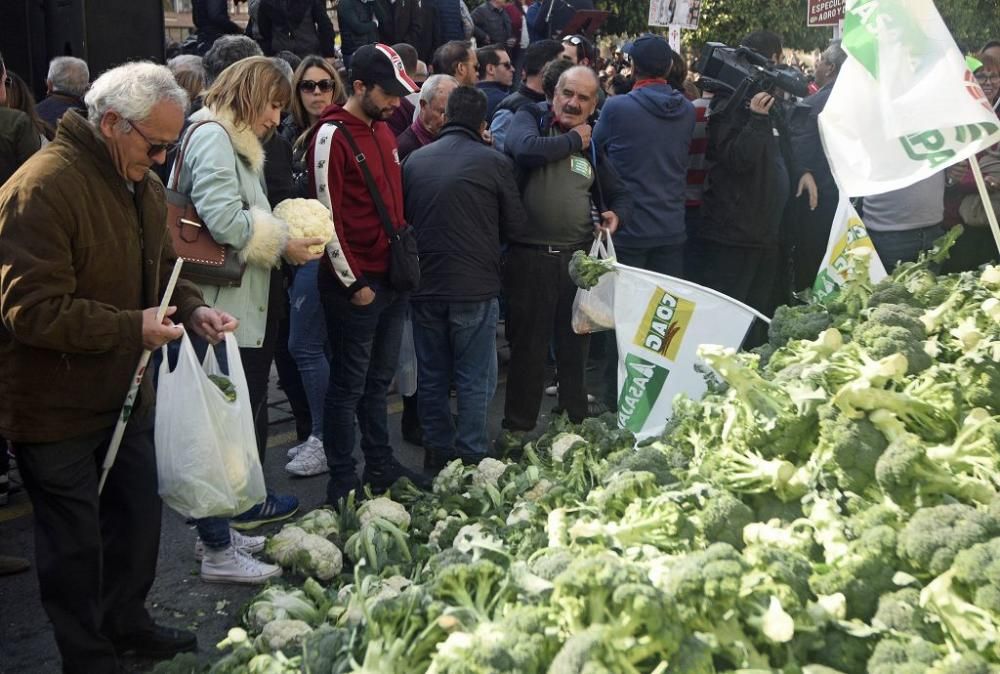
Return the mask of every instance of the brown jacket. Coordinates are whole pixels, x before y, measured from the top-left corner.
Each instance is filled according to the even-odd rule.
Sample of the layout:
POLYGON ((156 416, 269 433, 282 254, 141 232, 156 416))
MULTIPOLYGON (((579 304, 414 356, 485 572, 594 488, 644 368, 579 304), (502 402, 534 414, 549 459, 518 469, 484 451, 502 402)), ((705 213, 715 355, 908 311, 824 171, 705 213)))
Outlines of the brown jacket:
MULTIPOLYGON (((141 310, 159 304, 161 288, 169 277, 175 257, 165 227, 164 187, 152 173, 135 186, 134 196, 116 170, 105 143, 81 115, 71 111, 62 118, 55 141, 25 163, 0 191, 0 435, 18 442, 55 442, 114 426, 143 347, 141 333, 141 310)), ((198 288, 187 281, 178 282, 171 302, 179 308, 174 320, 185 321, 196 308, 204 304, 198 288)), ((155 397, 149 375, 144 378, 136 410, 147 412, 155 397)))

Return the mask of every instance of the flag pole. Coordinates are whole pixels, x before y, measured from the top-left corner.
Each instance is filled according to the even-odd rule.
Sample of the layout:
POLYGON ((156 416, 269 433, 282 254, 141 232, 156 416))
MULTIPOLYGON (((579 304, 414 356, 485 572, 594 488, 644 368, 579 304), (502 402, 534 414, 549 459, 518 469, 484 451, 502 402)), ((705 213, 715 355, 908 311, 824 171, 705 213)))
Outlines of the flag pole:
POLYGON ((997 219, 987 187, 984 180, 978 160, 975 154, 968 158, 973 174, 993 236, 998 249, 1000 251, 1000 226, 997 219))
MULTIPOLYGON (((150 349, 145 349, 142 353, 132 379, 120 414, 106 453, 102 468, 102 472, 98 487, 98 494, 102 492, 109 472, 114 463, 123 438, 124 432, 135 402, 141 382, 152 353, 150 349)), ((166 315, 184 260, 178 256, 176 261, 157 312, 157 321, 161 324, 166 315)))

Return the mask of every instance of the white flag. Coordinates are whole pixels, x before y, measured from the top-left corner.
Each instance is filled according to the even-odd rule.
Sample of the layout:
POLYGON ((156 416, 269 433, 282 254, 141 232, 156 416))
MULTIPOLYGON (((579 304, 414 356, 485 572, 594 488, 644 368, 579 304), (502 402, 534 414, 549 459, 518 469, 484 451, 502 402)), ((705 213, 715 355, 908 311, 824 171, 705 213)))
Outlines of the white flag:
POLYGON ((878 194, 899 189, 936 173, 1000 141, 1000 123, 931 0, 847 0, 842 44, 848 55, 819 122, 824 145, 833 174, 848 197, 878 194))
POLYGON ((673 396, 682 392, 698 399, 706 389, 704 378, 693 367, 700 362, 696 354, 698 345, 709 343, 738 348, 757 313, 751 308, 715 291, 675 278, 615 263, 615 328, 619 356, 618 369, 618 425, 634 432, 639 439, 661 434, 671 413, 673 396))
POLYGON ((841 198, 833 222, 828 245, 813 287, 813 295, 816 299, 823 300, 836 292, 847 279, 851 251, 863 248, 871 249, 869 260, 869 277, 874 284, 886 277, 887 273, 881 260, 874 250, 874 245, 861 219, 841 189, 841 198))

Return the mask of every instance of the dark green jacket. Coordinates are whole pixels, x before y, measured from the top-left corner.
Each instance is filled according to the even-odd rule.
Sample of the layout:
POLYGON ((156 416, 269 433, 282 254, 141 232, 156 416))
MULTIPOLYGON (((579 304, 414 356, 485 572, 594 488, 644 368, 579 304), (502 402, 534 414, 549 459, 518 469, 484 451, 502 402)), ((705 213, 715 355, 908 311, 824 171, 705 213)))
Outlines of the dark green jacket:
POLYGON ((4 184, 25 161, 40 148, 41 139, 28 116, 21 111, 0 106, 0 187, 4 184))

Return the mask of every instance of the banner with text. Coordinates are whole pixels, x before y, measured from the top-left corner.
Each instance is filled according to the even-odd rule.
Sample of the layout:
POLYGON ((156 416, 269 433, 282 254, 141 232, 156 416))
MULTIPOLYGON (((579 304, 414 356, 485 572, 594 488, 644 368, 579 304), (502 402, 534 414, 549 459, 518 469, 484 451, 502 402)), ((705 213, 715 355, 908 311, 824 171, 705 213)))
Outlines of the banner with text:
POLYGON ((840 21, 844 19, 845 5, 847 0, 808 0, 807 27, 833 27, 838 26, 840 21))
POLYGON ((701 0, 650 0, 650 5, 648 19, 648 25, 661 27, 674 26, 689 29, 697 29, 699 21, 701 8, 701 0))
POLYGON ((878 194, 902 188, 934 174, 1000 141, 1000 122, 931 0, 847 0, 842 47, 848 54, 819 121, 823 143, 834 177, 849 197, 878 194))
POLYGON ((880 258, 874 251, 874 245, 867 230, 858 214, 842 191, 841 198, 833 223, 827 249, 822 262, 813 287, 813 295, 816 299, 823 300, 836 292, 847 279, 851 252, 865 248, 871 249, 869 260, 869 277, 874 284, 886 277, 887 273, 880 258))
POLYGON ((618 367, 618 423, 641 439, 660 434, 670 416, 674 395, 682 392, 698 399, 706 389, 704 378, 693 367, 701 362, 695 352, 699 345, 707 343, 739 348, 756 314, 751 308, 717 292, 680 279, 617 264, 615 268, 615 327, 619 358, 618 367))

